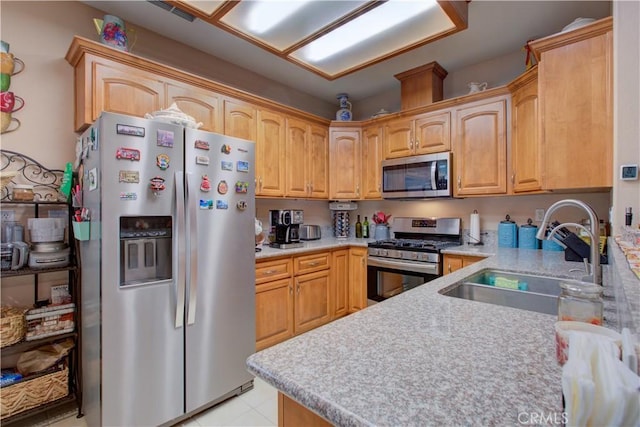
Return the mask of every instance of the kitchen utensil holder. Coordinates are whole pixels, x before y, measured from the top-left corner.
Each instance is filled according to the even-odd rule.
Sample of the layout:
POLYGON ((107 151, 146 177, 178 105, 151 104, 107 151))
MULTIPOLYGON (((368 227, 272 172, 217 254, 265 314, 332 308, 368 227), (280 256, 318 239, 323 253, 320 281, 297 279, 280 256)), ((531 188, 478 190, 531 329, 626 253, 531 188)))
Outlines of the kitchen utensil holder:
POLYGON ((83 241, 90 240, 90 227, 91 223, 88 221, 81 222, 73 221, 72 223, 74 236, 76 240, 83 241))

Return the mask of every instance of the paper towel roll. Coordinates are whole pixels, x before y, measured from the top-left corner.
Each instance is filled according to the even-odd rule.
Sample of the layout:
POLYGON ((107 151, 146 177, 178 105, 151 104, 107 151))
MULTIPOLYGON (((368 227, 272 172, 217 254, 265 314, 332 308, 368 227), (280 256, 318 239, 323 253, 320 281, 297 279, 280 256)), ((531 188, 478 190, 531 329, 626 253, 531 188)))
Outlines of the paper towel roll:
POLYGON ((480 243, 480 220, 479 215, 476 210, 470 216, 470 238, 469 243, 480 243))

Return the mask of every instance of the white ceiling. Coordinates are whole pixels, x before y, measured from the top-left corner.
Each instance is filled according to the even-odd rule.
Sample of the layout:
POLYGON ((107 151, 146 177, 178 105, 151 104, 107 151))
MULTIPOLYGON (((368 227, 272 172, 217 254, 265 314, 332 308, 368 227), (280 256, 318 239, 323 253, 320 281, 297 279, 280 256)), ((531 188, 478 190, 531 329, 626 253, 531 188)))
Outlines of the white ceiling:
POLYGON ((335 103, 335 93, 347 92, 352 100, 364 99, 397 86, 398 82, 393 75, 436 60, 449 73, 486 60, 519 51, 528 40, 541 37, 558 32, 577 17, 599 18, 611 15, 611 1, 501 1, 473 0, 469 5, 468 29, 443 39, 439 40, 333 81, 329 81, 311 72, 269 53, 262 49, 198 19, 191 23, 146 1, 84 1, 89 5, 105 12, 119 16, 129 23, 159 33, 237 65, 328 102, 335 103))

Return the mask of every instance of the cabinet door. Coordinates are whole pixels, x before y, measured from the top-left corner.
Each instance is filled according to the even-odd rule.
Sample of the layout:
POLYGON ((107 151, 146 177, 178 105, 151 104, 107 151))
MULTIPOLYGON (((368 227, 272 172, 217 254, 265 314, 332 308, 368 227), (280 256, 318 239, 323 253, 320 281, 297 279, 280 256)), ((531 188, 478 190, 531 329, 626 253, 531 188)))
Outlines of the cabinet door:
POLYGON ((516 90, 512 96, 512 111, 511 124, 512 128, 511 141, 511 179, 514 193, 541 190, 541 158, 539 134, 539 115, 537 77, 516 90))
POLYGON ((366 261, 367 257, 367 248, 350 248, 349 261, 349 293, 348 297, 349 301, 349 312, 354 312, 363 309, 367 307, 367 297, 366 293, 367 279, 367 265, 366 261))
POLYGON ((329 307, 330 291, 329 282, 330 270, 324 270, 317 272, 303 275, 295 277, 294 330, 294 334, 299 334, 310 330, 329 322, 331 317, 329 307))
POLYGON ((454 196, 506 193, 506 121, 505 117, 506 105, 506 99, 483 102, 467 107, 461 108, 456 111, 456 126, 454 158, 456 182, 454 186, 454 196))
POLYGON ((462 268, 463 266, 463 261, 462 256, 458 255, 446 254, 445 253, 443 263, 443 275, 449 274, 462 268))
POLYGON ((285 195, 288 197, 300 197, 304 198, 308 196, 310 187, 307 170, 308 150, 308 125, 304 121, 292 118, 287 118, 286 123, 286 162, 285 195))
POLYGON ((230 99, 224 99, 224 134, 227 135, 252 141, 256 141, 257 125, 257 112, 255 107, 251 104, 230 99))
POLYGON ((411 156, 414 152, 413 141, 413 120, 411 119, 403 118, 390 121, 384 126, 384 158, 387 159, 411 156))
POLYGON ((329 141, 327 128, 315 125, 310 126, 308 161, 308 166, 310 186, 310 197, 320 199, 329 199, 329 141))
POLYGON ((415 119, 415 135, 414 140, 415 150, 415 154, 424 154, 450 151, 451 147, 451 126, 450 119, 451 113, 448 111, 444 112, 424 114, 419 116, 415 119))
POLYGON ((283 197, 285 185, 285 156, 284 152, 285 146, 284 142, 285 138, 285 118, 279 114, 272 112, 263 110, 259 110, 257 124, 256 159, 256 195, 260 196, 283 197))
POLYGON ((291 278, 263 283, 256 286, 256 350, 260 350, 285 340, 293 336, 294 332, 293 323, 293 286, 291 278))
POLYGON ((361 176, 361 133, 359 129, 345 128, 331 129, 330 162, 330 168, 333 172, 330 181, 330 198, 335 199, 352 200, 361 198, 361 186, 360 182, 361 176))
POLYGON ((160 110, 163 105, 165 95, 163 82, 149 74, 143 74, 134 68, 108 61, 104 63, 95 61, 92 66, 95 78, 93 83, 94 101, 92 107, 92 119, 96 120, 102 111, 112 112, 141 117, 148 113, 160 110))
POLYGON ((331 275, 331 290, 330 309, 333 319, 346 315, 348 311, 348 294, 349 272, 349 250, 345 249, 332 252, 331 275))
POLYGON ((466 267, 484 259, 484 257, 470 256, 464 255, 466 256, 462 256, 462 267, 466 267))
POLYGON ((364 199, 381 199, 381 188, 382 182, 381 171, 381 166, 383 147, 383 126, 375 125, 364 129, 362 135, 362 157, 363 161, 362 174, 362 195, 364 199))
POLYGON ((613 141, 612 121, 613 101, 612 84, 613 80, 612 33, 610 29, 606 32, 590 38, 583 34, 575 40, 558 41, 555 47, 543 52, 539 67, 540 104, 542 121, 543 177, 544 189, 578 189, 612 187, 613 141))
POLYGON ((177 104, 178 108, 186 114, 192 116, 196 122, 201 122, 202 126, 198 129, 218 133, 223 133, 222 112, 220 97, 213 92, 199 89, 193 86, 186 85, 179 82, 168 82, 166 86, 166 93, 167 99, 163 108, 167 108, 174 102, 177 104))

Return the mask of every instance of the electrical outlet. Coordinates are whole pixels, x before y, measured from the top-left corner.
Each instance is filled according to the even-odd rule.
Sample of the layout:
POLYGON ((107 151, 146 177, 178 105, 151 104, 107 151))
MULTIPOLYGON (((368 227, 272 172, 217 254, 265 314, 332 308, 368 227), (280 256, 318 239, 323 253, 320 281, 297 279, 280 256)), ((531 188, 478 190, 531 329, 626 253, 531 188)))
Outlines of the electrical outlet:
POLYGON ((540 208, 539 208, 535 210, 535 221, 540 222, 542 222, 544 218, 545 212, 545 210, 540 208))
POLYGON ((15 221, 15 212, 14 210, 10 210, 2 209, 0 212, 0 219, 2 222, 9 221, 15 221))

